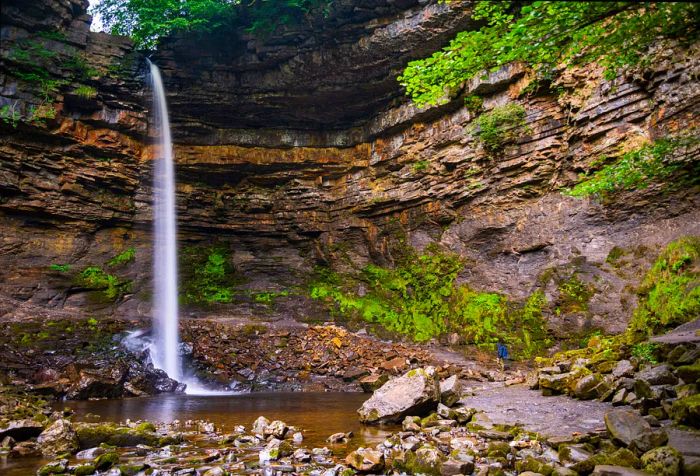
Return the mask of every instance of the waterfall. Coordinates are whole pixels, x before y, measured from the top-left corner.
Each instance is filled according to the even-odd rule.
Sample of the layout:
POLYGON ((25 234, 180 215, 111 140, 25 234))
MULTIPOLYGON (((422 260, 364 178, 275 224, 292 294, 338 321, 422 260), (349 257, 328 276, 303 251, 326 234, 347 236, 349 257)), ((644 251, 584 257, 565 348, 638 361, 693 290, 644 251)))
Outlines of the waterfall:
POLYGON ((173 155, 170 126, 165 93, 159 68, 147 59, 150 68, 154 107, 154 123, 158 139, 154 161, 154 213, 155 229, 153 277, 154 275, 153 347, 151 353, 155 366, 166 371, 172 379, 182 380, 181 364, 178 352, 179 344, 179 325, 177 283, 177 262, 175 180, 173 155))

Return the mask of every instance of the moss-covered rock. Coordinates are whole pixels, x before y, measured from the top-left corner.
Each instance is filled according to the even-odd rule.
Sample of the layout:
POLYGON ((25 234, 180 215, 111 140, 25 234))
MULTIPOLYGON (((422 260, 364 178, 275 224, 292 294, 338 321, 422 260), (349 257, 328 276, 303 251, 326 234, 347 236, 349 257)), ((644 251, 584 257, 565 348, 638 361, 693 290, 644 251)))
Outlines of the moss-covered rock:
POLYGON ((690 384, 695 383, 700 381, 700 361, 693 364, 681 366, 675 369, 676 375, 680 377, 686 384, 690 384))
POLYGON ((553 473, 554 469, 553 467, 528 455, 528 457, 522 460, 516 462, 516 471, 519 473, 527 472, 528 471, 541 474, 545 476, 549 476, 553 473))
POLYGON ((665 446, 653 449, 641 456, 641 461, 642 469, 646 472, 658 476, 679 476, 683 467, 683 457, 677 450, 669 446, 665 446))
POLYGON ((78 465, 73 468, 73 474, 77 476, 86 476, 94 474, 96 471, 96 467, 94 464, 89 463, 85 464, 78 465))
POLYGON ((85 423, 78 426, 76 431, 81 450, 94 447, 104 443, 111 446, 120 447, 135 446, 141 444, 152 446, 162 446, 169 443, 165 442, 161 436, 154 432, 148 431, 150 427, 144 429, 139 427, 133 428, 119 426, 112 423, 100 424, 89 424, 85 423))
POLYGON ((671 407, 671 416, 677 423, 681 423, 696 427, 700 427, 700 393, 692 396, 676 400, 671 407))
POLYGON ((94 462, 95 468, 99 471, 103 471, 108 469, 115 465, 119 463, 119 455, 115 452, 110 452, 101 455, 96 458, 94 462))

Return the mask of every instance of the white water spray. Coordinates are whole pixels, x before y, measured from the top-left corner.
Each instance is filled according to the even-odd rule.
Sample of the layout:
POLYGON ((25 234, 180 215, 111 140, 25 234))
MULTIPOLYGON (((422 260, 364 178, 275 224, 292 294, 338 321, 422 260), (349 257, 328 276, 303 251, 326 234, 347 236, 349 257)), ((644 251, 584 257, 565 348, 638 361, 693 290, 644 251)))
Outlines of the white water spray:
POLYGON ((179 325, 177 283, 177 263, 175 179, 173 153, 168 112, 164 88, 159 68, 148 59, 154 102, 154 122, 158 138, 158 142, 154 158, 154 211, 155 231, 154 254, 154 345, 151 353, 155 366, 164 370, 170 377, 179 381, 182 377, 182 369, 178 351, 179 345, 179 325))

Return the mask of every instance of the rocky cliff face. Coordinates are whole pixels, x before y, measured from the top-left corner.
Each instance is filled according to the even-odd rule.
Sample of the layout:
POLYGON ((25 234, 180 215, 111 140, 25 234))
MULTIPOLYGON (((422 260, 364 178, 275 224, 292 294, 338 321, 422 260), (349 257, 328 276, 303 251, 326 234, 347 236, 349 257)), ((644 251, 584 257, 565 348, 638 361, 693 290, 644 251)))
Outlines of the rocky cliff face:
MULTIPOLYGON (((368 0, 354 10, 341 1, 328 22, 304 29, 292 28, 264 41, 245 37, 225 48, 219 38, 172 39, 156 56, 164 72, 175 132, 180 242, 186 247, 213 244, 229 248, 238 274, 245 278, 233 305, 191 310, 196 315, 252 314, 271 318, 325 316, 305 295, 304 284, 316 264, 346 271, 372 262, 391 266, 393 243, 399 235, 419 250, 434 242, 465 257, 469 263, 460 279, 476 288, 522 298, 540 286, 552 301, 557 299, 557 283, 575 274, 595 289, 585 312, 549 317, 554 328, 564 332, 596 326, 620 331, 634 304, 633 286, 660 246, 684 234, 700 234, 697 188, 668 189, 657 186, 625 193, 607 203, 569 198, 559 192, 603 155, 615 156, 641 142, 697 127, 700 55, 696 48, 661 47, 651 69, 607 82, 595 67, 565 73, 558 79, 561 93, 521 94, 529 78, 515 66, 466 85, 463 95, 479 93, 486 111, 512 101, 525 107, 527 124, 518 138, 496 154, 486 151, 475 137, 475 115, 460 98, 443 107, 419 111, 405 101, 394 77, 407 60, 430 53, 457 31, 470 27, 469 10, 428 2, 368 0), (253 301, 250 294, 262 291, 290 291, 271 305, 253 301), (614 247, 628 251, 627 265, 615 267, 605 260, 614 247)), ((43 100, 15 72, 23 67, 13 50, 32 39, 62 57, 79 55, 101 71, 79 79, 59 60, 49 70, 51 78, 65 78, 56 96, 56 117, 39 124, 21 120, 16 128, 4 123, 0 149, 0 215, 2 230, 0 285, 4 316, 50 312, 112 313, 131 317, 149 314, 150 151, 147 144, 146 111, 149 98, 145 95, 137 57, 126 40, 88 32, 83 1, 44 0, 35 11, 15 1, 3 3, 1 100, 4 105, 19 104, 22 114, 43 100), (117 299, 104 299, 104 289, 92 289, 74 276, 79 270, 99 265, 121 282, 117 299), (64 39, 37 38, 32 31, 52 15, 61 18, 64 39), (110 266, 107 262, 134 246, 136 260, 110 266), (90 99, 73 92, 84 82, 97 91, 90 99)), ((685 160, 697 160, 698 150, 688 150, 685 160)))

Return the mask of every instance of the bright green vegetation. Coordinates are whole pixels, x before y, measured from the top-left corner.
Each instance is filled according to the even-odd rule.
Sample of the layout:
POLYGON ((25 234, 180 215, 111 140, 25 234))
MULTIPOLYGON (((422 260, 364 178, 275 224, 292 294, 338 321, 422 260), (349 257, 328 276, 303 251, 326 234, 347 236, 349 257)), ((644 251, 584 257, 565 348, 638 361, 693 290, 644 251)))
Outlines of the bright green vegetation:
POLYGON ((669 244, 645 276, 638 290, 639 304, 633 315, 628 331, 628 341, 638 342, 652 335, 689 321, 700 315, 700 237, 684 237, 669 244))
POLYGON ((656 356, 658 350, 658 346, 656 344, 647 342, 641 342, 632 346, 631 351, 631 355, 643 362, 654 364, 658 363, 656 356))
POLYGON ((86 268, 76 276, 75 280, 77 284, 88 289, 100 291, 107 300, 112 301, 116 300, 125 294, 131 291, 131 281, 121 279, 115 275, 106 273, 101 267, 95 266, 91 266, 86 268))
MULTIPOLYGON (((644 189, 654 182, 667 178, 687 164, 681 161, 669 161, 670 156, 677 152, 681 147, 689 147, 698 144, 698 137, 680 137, 682 138, 661 139, 626 153, 619 160, 604 166, 594 173, 581 175, 579 183, 571 189, 567 189, 563 193, 576 197, 595 196, 605 198, 611 194, 626 190, 644 189)), ((603 158, 597 163, 605 163, 607 159, 603 158)))
POLYGON ((567 279, 559 283, 558 289, 559 293, 559 311, 564 313, 583 312, 588 309, 588 302, 595 292, 592 286, 582 282, 575 272, 567 279))
POLYGON ((524 304, 518 305, 510 302, 506 297, 496 293, 477 292, 464 285, 457 285, 456 279, 464 264, 456 255, 440 252, 436 247, 429 247, 424 254, 407 253, 393 269, 369 264, 355 276, 340 275, 327 269, 318 269, 316 280, 310 284, 311 298, 324 300, 331 305, 335 312, 356 317, 381 326, 391 331, 407 335, 417 341, 425 341, 448 332, 457 332, 466 336, 468 341, 480 345, 491 346, 497 342, 503 342, 511 347, 511 351, 521 356, 531 356, 548 346, 545 323, 541 312, 547 301, 541 292, 535 292, 524 304), (361 285, 367 290, 361 295, 356 291, 361 285))
POLYGON ((476 95, 472 95, 464 97, 465 106, 470 113, 475 114, 479 113, 483 108, 483 99, 476 95))
POLYGON ((545 82, 551 79, 557 67, 566 67, 598 61, 606 68, 606 78, 614 78, 620 68, 645 63, 647 49, 661 36, 691 42, 697 37, 700 8, 697 4, 677 2, 672 3, 624 1, 608 2, 585 2, 537 1, 529 3, 479 1, 474 7, 473 18, 484 22, 484 26, 478 30, 461 32, 443 49, 424 59, 411 62, 398 79, 417 105, 444 103, 448 100, 451 91, 458 91, 465 81, 513 62, 522 62, 532 69, 537 80, 545 82))
POLYGON ((255 302, 268 305, 271 305, 277 297, 285 297, 289 295, 289 291, 285 290, 280 292, 272 291, 268 291, 253 293, 252 297, 255 302))
POLYGON ((107 266, 114 267, 121 266, 125 264, 129 263, 135 260, 135 256, 136 252, 134 247, 130 247, 125 250, 117 255, 107 262, 107 266))
POLYGON ((421 160, 413 164, 412 168, 414 172, 419 172, 427 170, 429 163, 427 160, 421 160))
POLYGON ((492 110, 479 116, 475 123, 476 127, 473 134, 482 145, 487 152, 494 153, 501 151, 506 144, 513 141, 518 137, 518 133, 527 132, 525 117, 526 113, 525 109, 522 105, 515 103, 510 103, 505 105, 496 107, 492 110))
POLYGON ((232 287, 240 282, 235 274, 235 270, 231 262, 230 252, 227 248, 218 246, 205 247, 192 246, 183 248, 181 254, 181 298, 185 303, 194 304, 204 304, 227 303, 232 301, 233 297, 232 287))
POLYGON ((233 0, 102 0, 99 4, 92 8, 91 12, 100 16, 102 22, 111 33, 131 36, 139 47, 153 49, 160 39, 176 31, 213 31, 226 26, 242 26, 251 32, 268 33, 282 25, 298 23, 312 12, 326 13, 331 0, 253 0, 249 1, 233 0))
POLYGON ((94 87, 83 85, 81 85, 73 90, 73 94, 74 94, 84 99, 94 99, 97 95, 97 91, 94 87))
POLYGON ((69 271, 71 267, 69 264, 51 264, 49 267, 50 270, 59 272, 64 273, 69 271))

